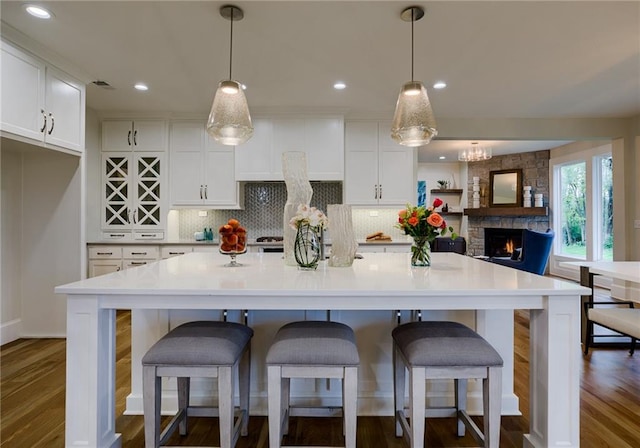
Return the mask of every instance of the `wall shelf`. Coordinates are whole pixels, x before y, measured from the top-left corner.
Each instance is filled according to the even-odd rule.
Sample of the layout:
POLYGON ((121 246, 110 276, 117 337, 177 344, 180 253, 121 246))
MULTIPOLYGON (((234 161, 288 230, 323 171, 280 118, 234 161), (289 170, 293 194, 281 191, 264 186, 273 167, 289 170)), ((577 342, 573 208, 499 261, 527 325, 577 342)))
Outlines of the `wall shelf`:
POLYGON ((453 194, 461 194, 463 193, 463 189, 432 189, 431 188, 430 193, 434 194, 435 193, 439 193, 448 194, 446 193, 453 194))
POLYGON ((548 207, 490 207, 486 208, 464 208, 464 215, 471 216, 485 217, 486 216, 548 216, 548 207))

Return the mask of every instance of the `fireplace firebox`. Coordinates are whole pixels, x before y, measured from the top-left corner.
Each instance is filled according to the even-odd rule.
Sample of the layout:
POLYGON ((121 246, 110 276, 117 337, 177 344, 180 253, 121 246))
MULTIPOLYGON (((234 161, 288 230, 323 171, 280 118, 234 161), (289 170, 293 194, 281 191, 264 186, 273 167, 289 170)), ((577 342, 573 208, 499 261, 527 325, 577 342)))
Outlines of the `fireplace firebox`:
POLYGON ((512 257, 515 251, 521 250, 523 229, 497 228, 485 228, 485 256, 492 257, 512 257))

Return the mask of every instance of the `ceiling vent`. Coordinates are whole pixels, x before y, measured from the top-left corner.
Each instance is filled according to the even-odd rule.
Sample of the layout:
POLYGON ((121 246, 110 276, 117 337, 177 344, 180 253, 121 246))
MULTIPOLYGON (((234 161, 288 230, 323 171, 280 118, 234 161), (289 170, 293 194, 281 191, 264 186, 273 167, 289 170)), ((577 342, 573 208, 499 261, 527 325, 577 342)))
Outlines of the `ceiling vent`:
POLYGON ((116 89, 107 82, 102 80, 96 80, 92 82, 92 83, 97 86, 105 89, 109 89, 111 90, 116 89))

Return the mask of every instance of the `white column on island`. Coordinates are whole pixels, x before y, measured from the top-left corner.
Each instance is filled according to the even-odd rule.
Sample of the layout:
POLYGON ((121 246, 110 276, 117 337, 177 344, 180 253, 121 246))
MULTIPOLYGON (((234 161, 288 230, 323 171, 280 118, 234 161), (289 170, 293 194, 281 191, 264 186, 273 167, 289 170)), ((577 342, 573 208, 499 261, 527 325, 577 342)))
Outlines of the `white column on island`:
POLYGON ((114 309, 99 309, 99 296, 76 295, 67 297, 67 337, 66 360, 66 382, 75 386, 66 388, 65 443, 67 447, 77 446, 115 448, 121 446, 121 435, 115 433, 115 319, 116 313, 114 309))
POLYGON ((580 447, 579 397, 580 389, 579 373, 581 357, 580 336, 580 303, 572 296, 548 296, 544 298, 544 309, 530 309, 530 359, 547 362, 530 363, 530 433, 524 435, 524 448, 557 447, 580 447))

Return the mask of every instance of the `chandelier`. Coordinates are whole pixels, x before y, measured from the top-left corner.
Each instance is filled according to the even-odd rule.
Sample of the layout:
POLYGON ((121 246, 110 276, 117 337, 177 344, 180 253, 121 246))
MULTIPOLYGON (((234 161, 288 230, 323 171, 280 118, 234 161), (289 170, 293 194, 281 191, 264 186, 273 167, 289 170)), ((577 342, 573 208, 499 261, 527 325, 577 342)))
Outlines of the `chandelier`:
POLYGON ((477 142, 472 142, 470 148, 460 150, 458 154, 458 160, 465 162, 473 162, 486 160, 491 159, 492 155, 492 148, 479 146, 477 142))

